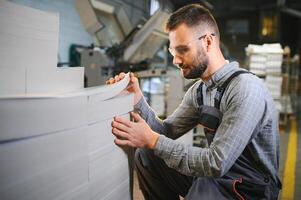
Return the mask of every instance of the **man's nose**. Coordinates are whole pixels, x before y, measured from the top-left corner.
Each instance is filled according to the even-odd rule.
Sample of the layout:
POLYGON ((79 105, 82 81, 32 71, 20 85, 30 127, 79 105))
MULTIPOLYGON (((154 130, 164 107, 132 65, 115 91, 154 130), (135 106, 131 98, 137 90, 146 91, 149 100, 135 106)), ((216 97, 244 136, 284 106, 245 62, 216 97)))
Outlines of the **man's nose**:
POLYGON ((176 65, 182 64, 182 60, 179 56, 175 55, 173 58, 173 64, 176 65))

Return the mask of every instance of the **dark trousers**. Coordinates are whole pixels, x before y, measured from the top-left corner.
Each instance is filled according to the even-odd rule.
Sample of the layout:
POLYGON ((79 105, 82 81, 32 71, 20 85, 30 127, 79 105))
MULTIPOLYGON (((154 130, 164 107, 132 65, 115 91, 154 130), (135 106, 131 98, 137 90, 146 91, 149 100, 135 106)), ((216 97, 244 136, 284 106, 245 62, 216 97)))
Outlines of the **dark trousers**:
POLYGON ((276 187, 272 187, 267 183, 260 185, 251 185, 251 194, 248 194, 249 186, 245 189, 243 184, 239 185, 240 181, 230 178, 226 178, 192 177, 181 174, 175 170, 167 166, 163 160, 156 156, 154 154, 152 150, 141 149, 137 149, 135 155, 135 164, 141 190, 146 200, 179 200, 179 195, 188 200, 197 200, 204 199, 208 200, 239 199, 254 199, 277 199, 279 191, 276 187), (237 194, 238 190, 241 193, 237 194), (232 187, 236 188, 234 191, 232 187), (260 195, 259 190, 262 191, 260 195), (247 192, 244 195, 243 192, 247 192))

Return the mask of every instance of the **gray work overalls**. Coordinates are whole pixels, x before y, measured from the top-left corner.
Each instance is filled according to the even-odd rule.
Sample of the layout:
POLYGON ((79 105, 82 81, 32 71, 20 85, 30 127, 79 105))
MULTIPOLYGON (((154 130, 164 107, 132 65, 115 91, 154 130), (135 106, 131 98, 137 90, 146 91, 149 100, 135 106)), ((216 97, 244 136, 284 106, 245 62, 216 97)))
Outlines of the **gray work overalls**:
MULTIPOLYGON (((220 193, 215 193, 213 195, 199 191, 203 187, 199 184, 203 184, 202 182, 193 184, 191 191, 186 199, 195 199, 196 196, 202 199, 241 199, 239 200, 248 199, 277 199, 281 184, 279 180, 275 183, 268 173, 263 172, 262 168, 251 153, 249 145, 247 145, 242 154, 238 158, 234 164, 226 174, 221 178, 214 179, 211 183, 217 185, 220 189, 220 193), (271 185, 270 190, 266 189, 271 185), (220 194, 220 197, 217 196, 220 194)), ((214 107, 210 106, 205 106, 203 103, 202 88, 204 83, 201 83, 198 89, 198 95, 197 97, 199 106, 200 118, 200 124, 204 126, 205 135, 209 145, 213 140, 216 131, 222 119, 222 114, 220 110, 220 103, 224 92, 231 80, 240 74, 245 73, 251 73, 247 71, 237 71, 230 76, 222 85, 218 87, 214 100, 214 107)))

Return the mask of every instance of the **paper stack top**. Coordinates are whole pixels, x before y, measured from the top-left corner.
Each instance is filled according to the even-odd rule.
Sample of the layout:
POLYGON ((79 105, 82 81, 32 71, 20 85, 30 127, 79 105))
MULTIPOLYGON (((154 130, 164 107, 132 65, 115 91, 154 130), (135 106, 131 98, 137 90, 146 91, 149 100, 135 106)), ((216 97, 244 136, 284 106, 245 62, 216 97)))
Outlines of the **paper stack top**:
POLYGON ((83 68, 75 68, 61 69, 56 67, 57 62, 59 35, 59 17, 58 13, 51 13, 12 3, 8 1, 0 1, 0 55, 1 59, 0 66, 0 97, 4 95, 31 94, 59 93, 72 91, 83 87, 83 81, 84 73, 83 68))

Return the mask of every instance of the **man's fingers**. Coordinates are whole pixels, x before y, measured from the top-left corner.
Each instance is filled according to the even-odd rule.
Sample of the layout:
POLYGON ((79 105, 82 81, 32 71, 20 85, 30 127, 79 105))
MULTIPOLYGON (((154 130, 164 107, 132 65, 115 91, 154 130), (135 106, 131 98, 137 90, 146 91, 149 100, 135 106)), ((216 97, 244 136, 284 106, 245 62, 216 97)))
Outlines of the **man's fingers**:
POLYGON ((134 119, 134 121, 139 122, 143 119, 141 117, 138 113, 132 112, 130 114, 134 119))
POLYGON ((125 77, 125 73, 123 72, 122 71, 119 75, 120 80, 124 78, 125 77))
POLYGON ((112 127, 124 132, 128 133, 129 131, 129 127, 128 127, 125 125, 121 123, 114 121, 112 123, 112 127))
POLYGON ((118 76, 117 74, 114 78, 116 83, 117 82, 121 80, 125 77, 125 73, 123 72, 121 72, 118 76))
POLYGON ((114 78, 111 78, 107 81, 109 81, 109 84, 113 84, 115 82, 114 78))
POLYGON ((132 126, 132 122, 129 120, 125 118, 117 116, 115 116, 114 119, 113 123, 114 122, 115 122, 119 124, 121 124, 129 128, 132 126))
POLYGON ((130 72, 130 78, 135 78, 135 76, 133 72, 130 72))
POLYGON ((105 82, 108 86, 109 85, 113 83, 112 82, 111 78, 105 82))
POLYGON ((114 128, 113 127, 112 132, 115 136, 119 138, 126 139, 128 140, 129 138, 129 134, 116 128, 114 128))
POLYGON ((128 90, 129 90, 133 89, 133 85, 134 87, 133 83, 130 82, 126 88, 128 90))
POLYGON ((131 72, 130 75, 130 81, 134 83, 137 79, 137 78, 134 73, 131 72))
POLYGON ((128 140, 124 140, 116 138, 114 141, 116 145, 127 146, 135 147, 135 145, 131 142, 128 140))
POLYGON ((121 78, 117 75, 116 74, 114 78, 115 82, 118 82, 120 79, 121 78))
POLYGON ((121 80, 125 77, 125 73, 123 72, 120 73, 120 74, 110 78, 110 79, 106 81, 106 84, 112 84, 117 82, 121 80))

